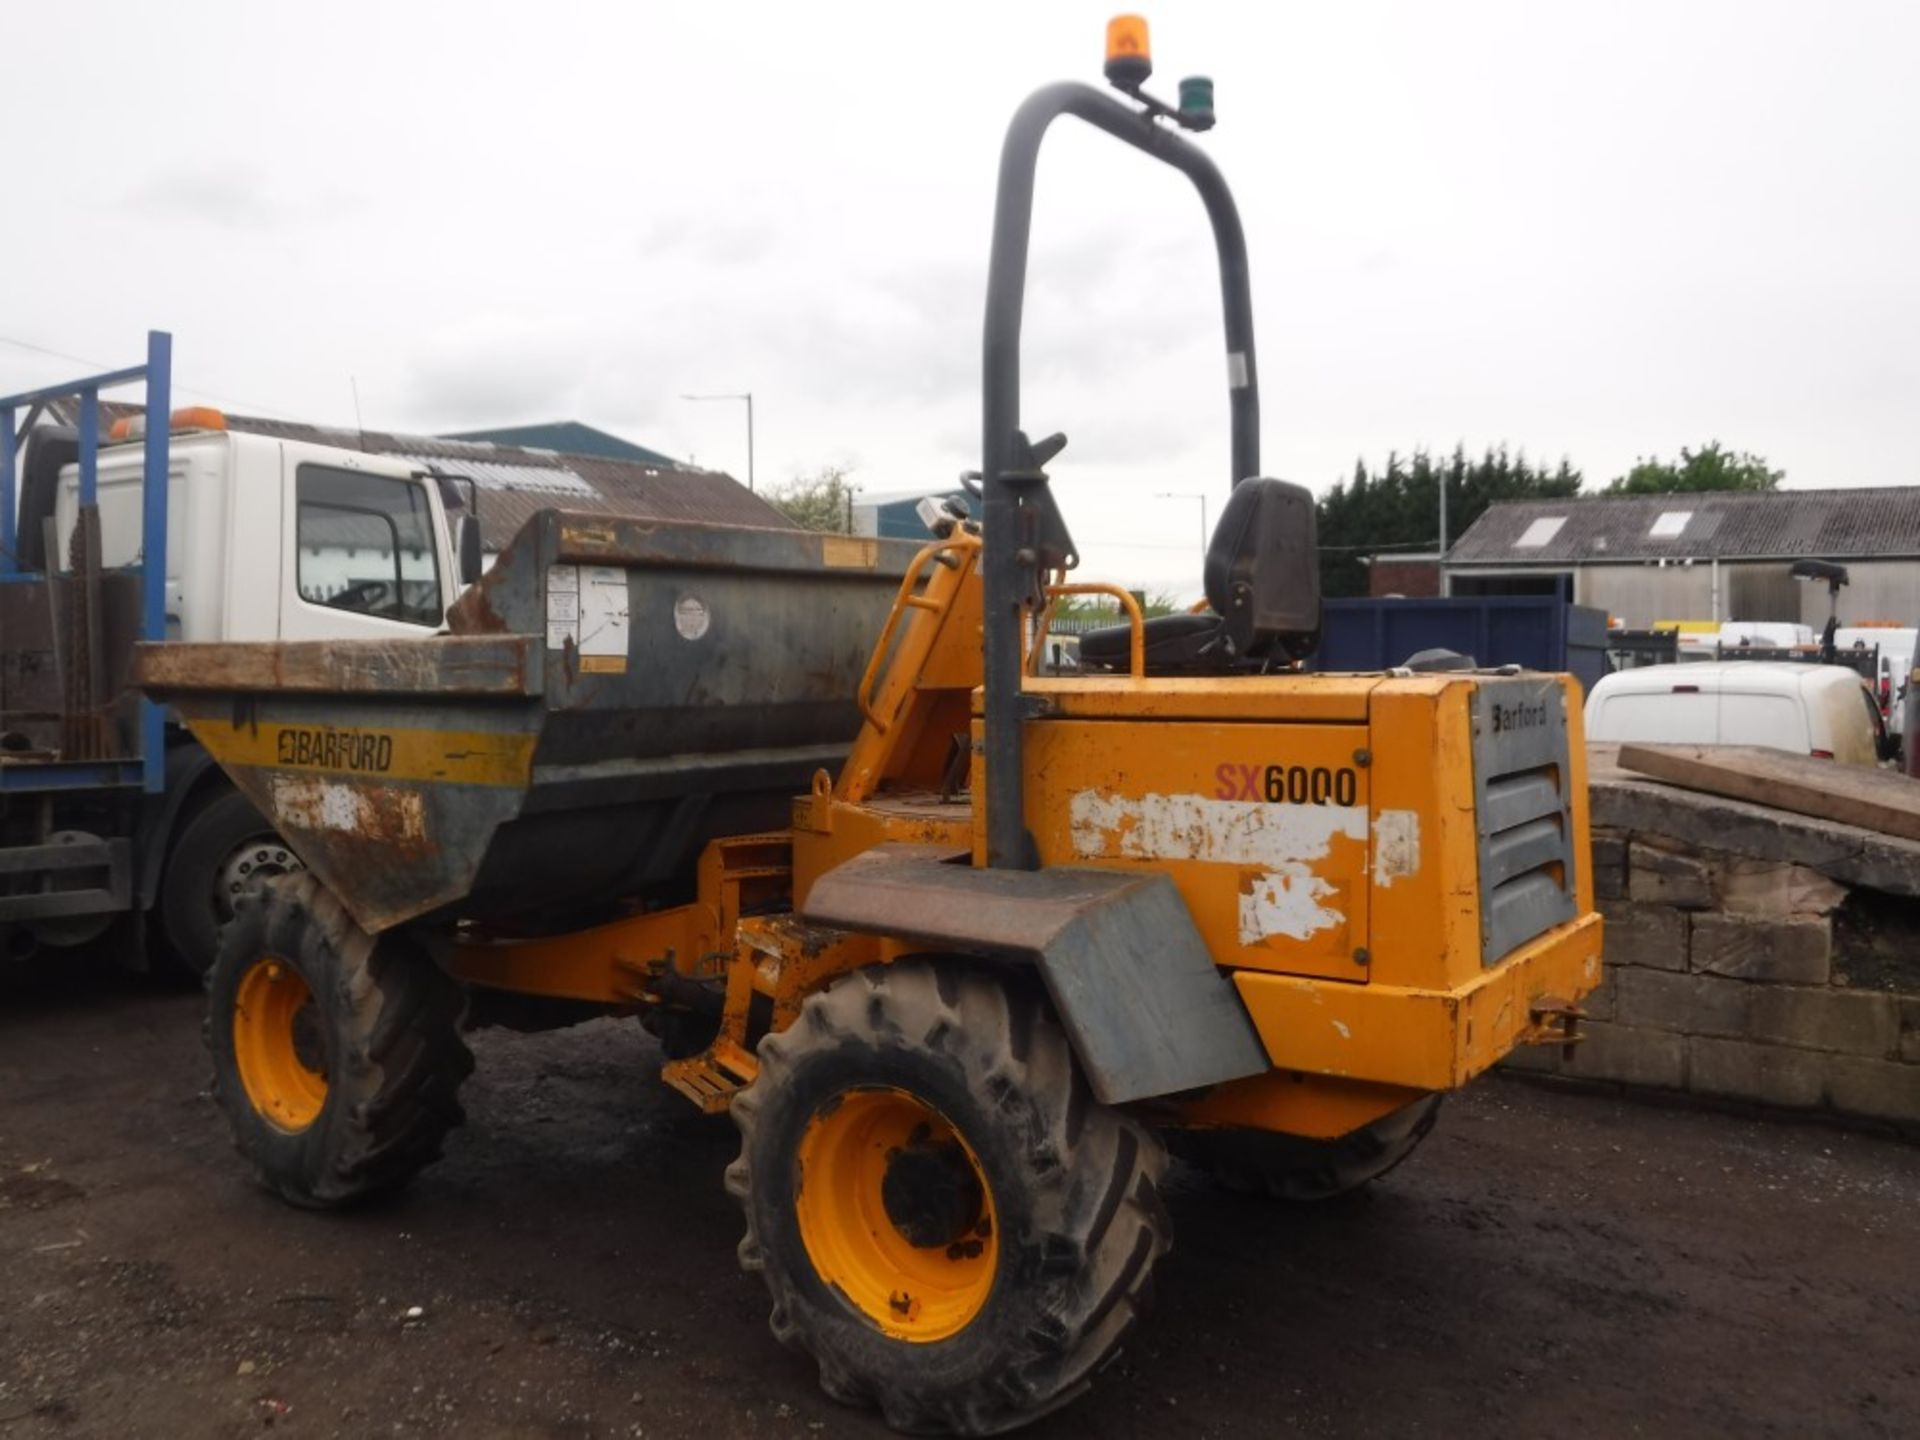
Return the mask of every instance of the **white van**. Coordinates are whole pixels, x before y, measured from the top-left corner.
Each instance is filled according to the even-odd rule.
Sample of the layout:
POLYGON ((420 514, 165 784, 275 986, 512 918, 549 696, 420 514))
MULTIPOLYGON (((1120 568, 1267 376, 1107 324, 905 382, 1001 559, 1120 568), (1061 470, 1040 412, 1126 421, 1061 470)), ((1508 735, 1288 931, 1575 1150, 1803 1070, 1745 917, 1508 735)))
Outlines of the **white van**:
POLYGON ((1722 661, 1674 666, 1651 666, 1616 672, 1601 679, 1590 692, 1584 711, 1587 740, 1601 742, 1646 742, 1753 745, 1870 767, 1887 753, 1884 724, 1868 683, 1846 666, 1788 662, 1722 661))

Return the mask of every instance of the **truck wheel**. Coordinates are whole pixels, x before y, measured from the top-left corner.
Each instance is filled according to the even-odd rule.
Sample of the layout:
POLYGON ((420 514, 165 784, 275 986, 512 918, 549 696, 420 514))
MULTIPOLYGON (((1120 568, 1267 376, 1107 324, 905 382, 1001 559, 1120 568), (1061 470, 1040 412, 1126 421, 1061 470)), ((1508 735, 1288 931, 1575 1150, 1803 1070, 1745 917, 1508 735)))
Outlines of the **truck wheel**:
POLYGON ((1354 1191, 1380 1177, 1405 1160, 1434 1127, 1442 1096, 1430 1094, 1368 1125, 1336 1139, 1329 1140, 1249 1130, 1206 1130, 1175 1132, 1172 1143, 1177 1155, 1208 1170, 1227 1189, 1293 1202, 1326 1201, 1354 1191))
POLYGON ((176 835, 162 874, 159 899, 162 939, 177 966, 196 976, 204 975, 213 959, 221 927, 231 919, 239 896, 278 875, 301 872, 303 865, 243 794, 229 789, 202 807, 176 835))
POLYGON ((209 1002, 206 1037, 214 1065, 214 1090, 240 1150, 262 1184, 296 1205, 328 1209, 398 1188, 438 1156, 444 1135, 464 1119, 456 1091, 472 1068, 472 1057, 460 1036, 463 992, 421 949, 399 937, 368 937, 314 877, 302 874, 241 895, 233 922, 224 929, 208 980, 209 1002))
POLYGON ((726 1182, 747 1213, 741 1265, 765 1275, 775 1337, 815 1359, 824 1390, 845 1403, 877 1405, 891 1426, 916 1433, 995 1434, 1060 1407, 1082 1391, 1148 1302, 1154 1265, 1169 1247, 1169 1225, 1157 1191, 1166 1156, 1154 1134, 1093 1099, 1062 1031, 1038 993, 952 961, 908 961, 849 974, 808 1000, 794 1025, 761 1041, 759 1075, 731 1106, 744 1141, 726 1182))

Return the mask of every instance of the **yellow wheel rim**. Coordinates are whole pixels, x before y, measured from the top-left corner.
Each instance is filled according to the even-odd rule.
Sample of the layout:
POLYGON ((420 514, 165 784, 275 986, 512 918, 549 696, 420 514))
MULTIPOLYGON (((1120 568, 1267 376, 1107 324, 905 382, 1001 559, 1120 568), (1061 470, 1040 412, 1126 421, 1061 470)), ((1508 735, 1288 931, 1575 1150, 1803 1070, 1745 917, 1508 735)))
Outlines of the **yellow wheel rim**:
POLYGON ((312 1126, 324 1106, 328 1091, 326 1075, 309 1063, 304 1053, 318 1050, 303 1022, 313 997, 303 977, 291 966, 274 957, 262 957, 244 973, 237 988, 233 1017, 233 1039, 238 1071, 247 1096, 255 1112, 280 1129, 295 1134, 312 1126))
POLYGON ((848 1091, 826 1104, 811 1118, 799 1144, 796 1210, 802 1241, 819 1276, 884 1333, 911 1342, 935 1342, 963 1330, 985 1306, 997 1271, 999 1237, 991 1190, 977 1157, 950 1122, 934 1108, 901 1090, 875 1087, 848 1091))

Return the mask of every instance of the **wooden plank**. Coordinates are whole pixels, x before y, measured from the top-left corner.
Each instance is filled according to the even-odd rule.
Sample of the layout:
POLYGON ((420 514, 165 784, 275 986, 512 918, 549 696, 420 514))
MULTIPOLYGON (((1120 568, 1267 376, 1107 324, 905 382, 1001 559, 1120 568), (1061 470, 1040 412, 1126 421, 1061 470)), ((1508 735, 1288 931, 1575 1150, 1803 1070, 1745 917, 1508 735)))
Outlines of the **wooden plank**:
POLYGON ((1684 745, 1626 744, 1619 749, 1618 768, 1688 789, 1745 801, 1914 840, 1920 840, 1920 782, 1888 770, 1842 764, 1760 747, 1684 745))
POLYGON ((136 646, 135 682, 159 699, 187 693, 293 691, 336 694, 523 697, 541 694, 542 676, 538 636, 500 635, 276 642, 152 643, 136 646))

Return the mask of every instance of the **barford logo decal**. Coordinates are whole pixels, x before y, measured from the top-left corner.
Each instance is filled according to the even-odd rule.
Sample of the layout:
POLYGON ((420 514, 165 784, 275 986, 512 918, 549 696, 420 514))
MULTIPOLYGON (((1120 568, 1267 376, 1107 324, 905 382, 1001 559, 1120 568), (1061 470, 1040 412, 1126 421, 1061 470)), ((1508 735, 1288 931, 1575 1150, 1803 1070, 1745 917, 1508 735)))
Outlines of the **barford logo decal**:
POLYGON ((1496 702, 1492 709, 1492 729, 1495 734, 1540 727, 1549 723, 1547 706, 1544 701, 1531 704, 1520 703, 1503 705, 1496 702))

